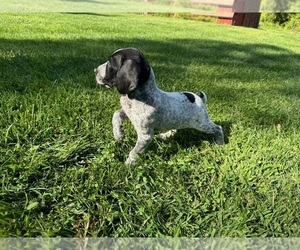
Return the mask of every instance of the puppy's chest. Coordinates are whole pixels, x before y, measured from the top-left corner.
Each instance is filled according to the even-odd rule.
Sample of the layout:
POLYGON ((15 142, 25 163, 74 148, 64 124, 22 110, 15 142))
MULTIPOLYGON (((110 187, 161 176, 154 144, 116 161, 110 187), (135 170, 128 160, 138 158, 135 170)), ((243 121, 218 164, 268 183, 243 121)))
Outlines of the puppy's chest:
POLYGON ((134 99, 130 99, 126 97, 122 97, 121 100, 121 104, 123 109, 129 118, 138 117, 149 117, 149 118, 155 114, 156 110, 157 109, 153 106, 140 101, 134 99))

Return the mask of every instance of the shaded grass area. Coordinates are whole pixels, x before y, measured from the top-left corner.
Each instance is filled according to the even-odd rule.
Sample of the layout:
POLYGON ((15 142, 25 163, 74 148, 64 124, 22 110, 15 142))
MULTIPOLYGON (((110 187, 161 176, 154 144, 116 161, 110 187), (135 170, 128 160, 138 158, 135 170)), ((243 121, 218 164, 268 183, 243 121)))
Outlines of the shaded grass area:
POLYGON ((300 35, 293 33, 266 29, 257 30, 223 26, 193 21, 135 15, 37 14, 0 14, 0 22, 0 152, 1 178, 0 235, 5 236, 53 236, 80 237, 111 236, 115 237, 168 236, 204 237, 211 236, 299 236, 299 194, 299 110, 300 106, 299 97, 300 35), (133 167, 124 166, 123 162, 135 142, 136 134, 129 122, 125 124, 125 142, 117 143, 113 141, 111 119, 113 112, 120 107, 118 92, 96 86, 92 68, 106 60, 109 54, 120 47, 139 47, 148 58, 155 72, 159 87, 169 91, 178 90, 205 91, 208 96, 208 109, 212 119, 224 127, 227 144, 221 147, 211 144, 206 136, 190 130, 182 130, 173 138, 166 141, 155 139, 141 158, 138 165, 133 167))

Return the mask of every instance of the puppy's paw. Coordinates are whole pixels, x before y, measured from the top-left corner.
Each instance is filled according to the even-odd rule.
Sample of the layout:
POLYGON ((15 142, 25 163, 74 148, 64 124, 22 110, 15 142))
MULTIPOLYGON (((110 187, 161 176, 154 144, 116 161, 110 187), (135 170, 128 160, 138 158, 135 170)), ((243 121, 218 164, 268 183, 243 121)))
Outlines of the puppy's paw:
POLYGON ((118 141, 122 141, 124 138, 124 133, 122 129, 117 129, 119 130, 114 130, 113 132, 115 140, 118 141))
POLYGON ((224 136, 223 131, 221 126, 217 126, 218 129, 217 130, 215 136, 215 142, 219 145, 223 145, 225 143, 224 140, 224 136))
POLYGON ((157 136, 162 139, 165 140, 174 135, 177 131, 178 130, 173 129, 175 130, 171 130, 167 132, 158 134, 157 136))
POLYGON ((136 164, 136 160, 129 157, 128 157, 125 162, 125 165, 130 166, 135 165, 136 164))

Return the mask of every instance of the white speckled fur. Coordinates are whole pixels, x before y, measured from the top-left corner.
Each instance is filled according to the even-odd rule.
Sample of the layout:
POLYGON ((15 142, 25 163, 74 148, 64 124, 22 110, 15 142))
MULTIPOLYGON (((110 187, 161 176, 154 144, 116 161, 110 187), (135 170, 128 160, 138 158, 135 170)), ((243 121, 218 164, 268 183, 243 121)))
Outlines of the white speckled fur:
MULTIPOLYGON (((214 124, 209 118, 205 105, 206 99, 206 95, 202 92, 204 96, 202 98, 196 94, 190 93, 195 96, 195 101, 191 102, 183 92, 166 92, 159 89, 156 84, 153 70, 151 68, 150 77, 146 83, 134 90, 134 97, 127 95, 122 95, 120 100, 122 108, 114 113, 112 121, 113 125, 113 132, 116 140, 122 140, 124 136, 124 132, 122 126, 123 121, 128 117, 137 132, 138 138, 135 147, 131 150, 125 164, 131 164, 135 162, 138 155, 143 152, 156 132, 164 132, 170 130, 170 132, 161 134, 162 139, 174 134, 177 129, 190 128, 196 129, 203 132, 214 135, 216 143, 223 144, 224 140, 223 132, 221 126, 214 124)), ((95 69, 96 79, 99 84, 103 84, 101 80, 104 78, 106 63, 95 69)))

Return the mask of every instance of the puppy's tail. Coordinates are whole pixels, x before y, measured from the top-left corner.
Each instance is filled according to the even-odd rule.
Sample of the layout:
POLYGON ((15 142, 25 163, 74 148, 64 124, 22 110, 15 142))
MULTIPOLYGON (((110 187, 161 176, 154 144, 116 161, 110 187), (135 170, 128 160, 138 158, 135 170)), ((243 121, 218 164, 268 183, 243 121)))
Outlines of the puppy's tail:
POLYGON ((207 97, 205 93, 201 91, 201 92, 194 93, 197 95, 201 98, 204 104, 206 104, 207 100, 207 97))

